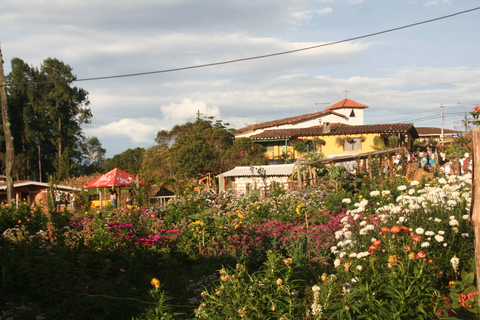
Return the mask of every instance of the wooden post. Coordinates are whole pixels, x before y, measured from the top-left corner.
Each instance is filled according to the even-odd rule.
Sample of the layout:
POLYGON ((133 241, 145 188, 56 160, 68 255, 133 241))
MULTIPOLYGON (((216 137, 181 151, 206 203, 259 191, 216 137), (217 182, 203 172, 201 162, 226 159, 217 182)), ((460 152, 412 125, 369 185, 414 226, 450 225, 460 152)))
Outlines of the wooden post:
MULTIPOLYGON (((476 161, 480 158, 480 128, 476 128, 472 130, 472 160, 473 164, 472 177, 472 198, 470 212, 470 217, 474 227, 475 239, 475 259, 476 263, 477 285, 477 291, 480 291, 480 282, 478 276, 480 273, 480 180, 480 161, 476 161)), ((479 312, 480 310, 480 294, 478 298, 479 306, 479 312)))

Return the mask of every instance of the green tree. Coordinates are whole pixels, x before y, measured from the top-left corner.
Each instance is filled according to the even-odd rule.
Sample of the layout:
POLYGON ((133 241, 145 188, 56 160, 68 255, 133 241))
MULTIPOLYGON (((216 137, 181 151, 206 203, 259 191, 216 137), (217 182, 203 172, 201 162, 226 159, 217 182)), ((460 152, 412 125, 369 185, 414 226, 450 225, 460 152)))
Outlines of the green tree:
POLYGON ((91 110, 87 106, 89 105, 88 92, 80 88, 71 85, 72 81, 76 80, 76 76, 72 72, 72 68, 57 59, 51 58, 47 58, 40 67, 40 73, 41 77, 45 82, 41 84, 41 88, 44 105, 47 112, 46 117, 51 130, 51 134, 49 138, 52 144, 56 146, 57 152, 57 160, 54 162, 57 166, 57 176, 63 178, 68 178, 71 170, 62 163, 62 158, 65 153, 79 161, 81 160, 81 139, 83 135, 81 124, 89 123, 92 116, 91 110), (64 153, 63 150, 68 148, 69 152, 64 153))
POLYGON ((225 152, 224 156, 224 163, 228 168, 232 168, 238 166, 265 165, 269 163, 269 160, 265 153, 265 147, 259 144, 254 142, 251 138, 243 137, 233 141, 232 147, 225 152))
POLYGON ((84 138, 82 143, 83 159, 80 169, 80 173, 88 175, 92 173, 105 171, 106 159, 105 155, 107 150, 103 148, 101 143, 98 138, 94 137, 89 138, 84 138))
POLYGON ((219 172, 225 169, 225 164, 223 160, 223 153, 232 146, 234 137, 230 130, 220 121, 213 122, 213 119, 202 119, 198 118, 195 122, 191 122, 181 125, 177 125, 167 134, 163 135, 170 138, 173 143, 168 150, 169 165, 173 173, 192 177, 199 174, 203 174, 211 172, 219 172))
POLYGON ((12 123, 15 129, 13 133, 15 145, 15 152, 19 157, 21 164, 16 166, 17 176, 21 178, 32 178, 40 180, 50 174, 54 174, 59 178, 68 178, 72 173, 72 169, 79 167, 83 155, 82 150, 83 132, 80 125, 88 122, 92 116, 86 91, 71 84, 76 78, 72 73, 72 68, 57 59, 47 58, 39 69, 29 66, 19 58, 13 58, 12 63, 12 70, 8 77, 8 87, 9 113, 12 117, 12 123))
POLYGON ((139 174, 141 169, 143 159, 145 151, 145 148, 138 147, 134 149, 129 149, 120 154, 115 155, 114 157, 106 160, 106 170, 108 171, 117 168, 127 172, 134 175, 139 174))

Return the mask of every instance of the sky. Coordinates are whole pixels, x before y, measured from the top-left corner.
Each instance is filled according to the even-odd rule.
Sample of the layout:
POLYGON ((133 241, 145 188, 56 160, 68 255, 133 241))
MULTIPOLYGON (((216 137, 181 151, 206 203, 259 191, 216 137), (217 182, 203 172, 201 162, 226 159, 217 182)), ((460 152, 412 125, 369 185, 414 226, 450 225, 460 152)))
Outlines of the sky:
POLYGON ((72 84, 87 91, 93 116, 91 123, 83 126, 85 137, 98 137, 109 157, 137 147, 147 148, 155 145, 156 132, 203 117, 212 117, 236 129, 253 124, 320 111, 333 104, 347 98, 369 106, 365 111, 365 124, 396 123, 412 123, 417 127, 441 127, 443 110, 443 127, 450 129, 463 129, 461 122, 473 107, 480 104, 480 9, 454 15, 480 6, 478 0, 171 0, 1 0, 0 5, 0 41, 6 75, 11 71, 10 60, 16 57, 37 68, 48 58, 57 58, 70 66, 79 81, 72 84), (315 48, 276 55, 310 47, 315 48), (233 60, 242 60, 234 63, 221 63, 233 60), (189 68, 213 63, 207 67, 189 68), (265 58, 249 59, 270 54, 265 58))

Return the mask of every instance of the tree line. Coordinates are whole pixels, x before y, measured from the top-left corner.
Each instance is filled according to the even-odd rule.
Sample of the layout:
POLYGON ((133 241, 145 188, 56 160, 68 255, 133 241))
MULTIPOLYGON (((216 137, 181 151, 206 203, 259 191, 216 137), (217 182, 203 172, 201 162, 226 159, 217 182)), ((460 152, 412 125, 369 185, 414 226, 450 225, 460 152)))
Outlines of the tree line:
MULTIPOLYGON (((196 121, 174 126, 171 130, 160 130, 155 139, 157 144, 147 149, 140 148, 130 149, 109 159, 105 158, 106 151, 96 137, 86 137, 80 125, 90 123, 92 116, 87 91, 72 84, 76 79, 71 67, 58 59, 52 58, 45 59, 39 67, 30 66, 19 58, 12 58, 11 63, 11 71, 6 77, 7 104, 10 129, 13 141, 15 159, 12 174, 15 180, 47 181, 51 176, 58 181, 118 168, 133 174, 144 174, 151 182, 166 186, 175 184, 180 180, 193 179, 207 173, 218 173, 240 165, 268 164, 268 160, 264 154, 264 148, 247 138, 235 139, 228 125, 212 118, 197 118, 196 121)), ((5 140, 4 127, 0 124, 0 152, 2 171, 5 172, 5 140)))

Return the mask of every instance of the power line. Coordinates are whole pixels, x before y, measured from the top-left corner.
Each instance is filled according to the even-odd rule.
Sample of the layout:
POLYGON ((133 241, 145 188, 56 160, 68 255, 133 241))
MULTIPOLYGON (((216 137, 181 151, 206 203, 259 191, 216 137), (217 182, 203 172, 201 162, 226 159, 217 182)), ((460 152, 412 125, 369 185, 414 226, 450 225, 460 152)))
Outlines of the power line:
MULTIPOLYGON (((480 9, 480 7, 474 8, 443 16, 407 25, 377 32, 364 35, 327 43, 298 49, 274 53, 250 57, 224 61, 191 66, 145 72, 135 73, 120 75, 76 79, 68 82, 76 82, 87 81, 102 80, 149 75, 153 74, 166 73, 188 70, 222 65, 235 63, 254 60, 267 58, 295 53, 310 50, 343 43, 375 36, 408 28, 441 20, 449 18, 478 10, 480 9)), ((66 82, 68 81, 47 81, 43 82, 32 82, 35 83, 45 83, 66 82)), ((19 84, 28 84, 26 83, 16 83, 19 84)), ((10 85, 14 83, 6 83, 10 85)))

